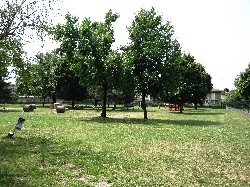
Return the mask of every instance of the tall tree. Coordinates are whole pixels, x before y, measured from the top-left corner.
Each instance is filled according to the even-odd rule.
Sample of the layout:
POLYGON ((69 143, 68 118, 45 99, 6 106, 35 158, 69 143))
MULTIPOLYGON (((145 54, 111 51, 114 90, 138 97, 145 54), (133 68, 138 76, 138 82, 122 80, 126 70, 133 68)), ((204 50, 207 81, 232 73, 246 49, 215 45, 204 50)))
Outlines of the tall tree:
POLYGON ((57 50, 60 56, 60 60, 57 63, 55 71, 57 82, 56 90, 58 97, 68 100, 72 100, 72 108, 74 107, 75 101, 83 99, 87 94, 86 87, 80 83, 80 79, 74 69, 74 68, 79 60, 78 57, 78 53, 79 31, 78 18, 68 14, 65 17, 67 23, 58 25, 53 29, 52 33, 55 39, 60 42, 60 46, 57 50))
POLYGON ((118 14, 114 13, 111 10, 106 14, 104 22, 92 22, 88 19, 85 19, 82 23, 80 28, 79 52, 82 56, 81 63, 78 64, 78 71, 83 83, 85 83, 89 86, 93 87, 94 86, 100 86, 102 89, 102 99, 103 103, 102 108, 102 117, 106 119, 106 114, 107 92, 111 85, 109 81, 110 76, 112 76, 112 71, 115 71, 114 67, 116 67, 116 63, 119 63, 119 61, 112 60, 112 58, 116 58, 117 53, 113 53, 111 47, 114 41, 115 41, 114 37, 114 33, 112 23, 116 21, 119 16, 118 14))
POLYGON ((141 9, 132 22, 132 25, 128 28, 130 41, 129 48, 130 58, 131 56, 130 65, 131 69, 132 69, 136 87, 136 92, 142 95, 142 107, 144 111, 144 119, 148 119, 147 114, 145 99, 146 95, 150 95, 153 97, 158 97, 160 91, 166 87, 166 79, 168 74, 172 76, 167 66, 172 59, 171 52, 173 49, 173 36, 174 32, 173 28, 170 24, 170 22, 163 23, 163 19, 161 15, 157 15, 157 13, 153 7, 149 10, 141 9))

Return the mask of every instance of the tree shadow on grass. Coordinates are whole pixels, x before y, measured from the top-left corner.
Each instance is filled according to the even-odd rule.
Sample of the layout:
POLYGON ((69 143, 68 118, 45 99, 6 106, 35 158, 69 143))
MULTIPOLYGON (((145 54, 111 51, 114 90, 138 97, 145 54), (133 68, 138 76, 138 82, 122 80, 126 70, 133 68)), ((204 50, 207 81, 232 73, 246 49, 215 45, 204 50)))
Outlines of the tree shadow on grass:
POLYGON ((23 112, 23 110, 19 108, 8 108, 4 109, 0 109, 0 113, 4 113, 17 112, 23 112))
POLYGON ((7 133, 6 136, 0 138, 0 163, 1 167, 0 174, 0 180, 1 186, 32 186, 28 184, 29 182, 25 180, 27 177, 34 174, 35 176, 36 171, 33 170, 35 166, 25 167, 24 168, 24 163, 27 162, 26 165, 32 164, 33 163, 29 163, 29 159, 28 158, 32 155, 40 157, 38 161, 40 165, 42 159, 41 152, 43 145, 42 139, 37 137, 23 138, 16 135, 12 138, 7 138, 7 133))
POLYGON ((127 124, 138 125, 155 127, 159 128, 159 127, 163 128, 166 127, 166 129, 169 125, 188 126, 195 126, 199 127, 210 126, 214 126, 221 125, 221 123, 220 122, 204 120, 193 120, 187 119, 189 120, 182 119, 182 120, 162 119, 151 119, 147 120, 136 118, 108 118, 104 119, 100 117, 92 117, 94 118, 85 119, 81 119, 81 121, 88 121, 103 124, 113 124, 111 125, 127 124))
POLYGON ((223 115, 226 113, 220 112, 215 112, 211 113, 207 112, 185 112, 185 111, 182 113, 181 113, 177 111, 172 112, 172 110, 170 113, 178 115, 223 115))
POLYGON ((216 115, 224 115, 225 113, 226 112, 221 112, 221 111, 219 112, 215 111, 217 112, 212 111, 214 112, 209 112, 207 111, 209 110, 200 108, 198 109, 193 109, 187 108, 189 109, 185 109, 181 114, 179 111, 169 111, 169 113, 179 115, 177 114, 182 115, 213 115, 211 116, 216 115))
MULTIPOLYGON (((108 108, 107 106, 107 113, 108 113, 112 112, 110 113, 123 112, 128 112, 130 113, 135 112, 139 112, 143 113, 144 111, 140 108, 136 108, 132 109, 132 108, 127 109, 124 107, 118 107, 114 110, 110 107, 108 108)), ((85 108, 82 110, 91 110, 100 111, 101 113, 102 109, 100 106, 99 108, 97 107, 95 108, 85 108)), ((149 111, 152 112, 156 112, 154 111, 149 111)))
POLYGON ((71 172, 71 170, 77 170, 84 167, 88 172, 88 170, 92 171, 98 175, 99 172, 103 172, 105 169, 104 164, 112 163, 118 158, 110 157, 110 150, 96 151, 89 145, 80 140, 56 143, 50 138, 35 136, 29 137, 15 137, 12 139, 8 139, 5 137, 0 137, 0 167, 1 165, 0 174, 0 186, 25 186, 29 187, 34 186, 33 182, 29 179, 38 179, 44 182, 44 185, 53 186, 57 185, 58 176, 53 175, 56 169, 60 172, 66 171, 71 172), (50 181, 43 177, 51 172, 50 181), (81 148, 73 146, 71 145, 81 144, 81 148), (79 155, 82 158, 79 160, 79 155))

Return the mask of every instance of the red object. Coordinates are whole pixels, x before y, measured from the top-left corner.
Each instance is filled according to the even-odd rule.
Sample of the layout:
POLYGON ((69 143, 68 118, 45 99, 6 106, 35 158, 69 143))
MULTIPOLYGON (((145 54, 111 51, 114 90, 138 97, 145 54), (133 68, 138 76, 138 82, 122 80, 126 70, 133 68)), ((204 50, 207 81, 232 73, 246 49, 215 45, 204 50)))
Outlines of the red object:
POLYGON ((179 105, 177 104, 173 104, 175 105, 169 106, 169 110, 172 110, 174 108, 176 110, 180 109, 179 108, 179 105))

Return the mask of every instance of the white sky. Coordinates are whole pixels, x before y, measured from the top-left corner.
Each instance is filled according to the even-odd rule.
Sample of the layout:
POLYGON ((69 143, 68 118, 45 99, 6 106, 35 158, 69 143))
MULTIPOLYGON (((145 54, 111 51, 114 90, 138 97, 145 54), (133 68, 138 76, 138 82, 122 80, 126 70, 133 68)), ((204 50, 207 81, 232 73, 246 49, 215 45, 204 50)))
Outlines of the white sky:
MULTIPOLYGON (((163 15, 164 20, 170 21, 175 30, 175 35, 182 47, 183 52, 189 52, 195 57, 197 62, 203 64, 206 70, 212 77, 212 82, 215 89, 223 89, 225 88, 234 89, 234 81, 237 75, 246 69, 250 60, 250 0, 125 0, 64 0, 61 10, 61 14, 63 15, 69 12, 73 15, 79 17, 80 22, 86 17, 90 17, 92 21, 102 21, 106 13, 109 9, 120 14, 120 16, 114 24, 115 37, 116 39, 115 46, 125 45, 128 40, 128 35, 126 27, 130 26, 135 15, 142 8, 150 9, 153 6, 159 14, 163 15)), ((54 20, 61 22, 63 20, 54 20)))

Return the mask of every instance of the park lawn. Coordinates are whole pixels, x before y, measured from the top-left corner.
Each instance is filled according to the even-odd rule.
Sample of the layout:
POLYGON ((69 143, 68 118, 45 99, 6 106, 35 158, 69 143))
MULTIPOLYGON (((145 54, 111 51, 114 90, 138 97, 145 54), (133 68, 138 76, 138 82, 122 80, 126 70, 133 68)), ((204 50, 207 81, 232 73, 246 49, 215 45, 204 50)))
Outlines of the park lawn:
POLYGON ((64 113, 60 114, 51 109, 38 106, 34 112, 24 112, 16 106, 7 110, 0 110, 0 183, 2 187, 13 186, 96 186, 100 187, 121 186, 250 186, 250 118, 226 109, 217 109, 201 108, 197 110, 185 109, 183 115, 176 111, 169 111, 165 108, 149 107, 148 112, 149 121, 143 121, 143 111, 137 108, 127 110, 119 109, 115 111, 108 109, 107 113, 108 117, 105 121, 100 116, 101 110, 88 109, 82 110, 69 110, 64 113), (17 120, 20 116, 26 119, 24 128, 16 133, 13 139, 7 139, 6 135, 12 130, 17 120))

